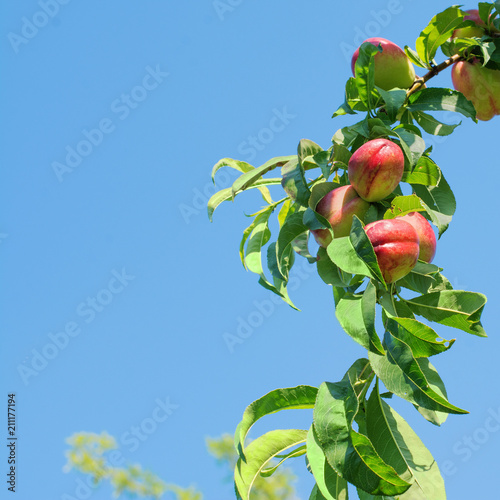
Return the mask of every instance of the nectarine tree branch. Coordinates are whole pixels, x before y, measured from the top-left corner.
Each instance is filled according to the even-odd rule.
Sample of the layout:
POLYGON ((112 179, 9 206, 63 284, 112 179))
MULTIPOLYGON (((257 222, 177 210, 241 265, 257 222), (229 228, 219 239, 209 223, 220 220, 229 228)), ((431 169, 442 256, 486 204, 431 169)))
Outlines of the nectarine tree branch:
POLYGON ((432 78, 439 74, 439 73, 455 63, 461 60, 465 60, 464 56, 457 54, 455 54, 443 62, 438 65, 434 67, 427 73, 422 77, 417 78, 407 92, 407 98, 412 94, 416 92, 421 89, 424 84, 432 78))

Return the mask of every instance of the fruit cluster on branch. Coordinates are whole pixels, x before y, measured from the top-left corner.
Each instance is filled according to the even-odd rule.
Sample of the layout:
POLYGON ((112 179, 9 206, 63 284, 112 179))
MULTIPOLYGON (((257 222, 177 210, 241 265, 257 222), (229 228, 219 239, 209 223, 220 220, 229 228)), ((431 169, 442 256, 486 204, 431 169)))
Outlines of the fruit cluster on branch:
POLYGON ((415 49, 402 48, 383 38, 367 39, 352 57, 352 76, 346 83, 344 101, 332 117, 362 114, 362 120, 336 131, 328 150, 305 138, 298 143, 297 154, 272 158, 259 167, 226 157, 213 166, 212 179, 223 166, 235 169, 241 174, 232 186, 213 195, 208 204, 209 219, 220 204, 251 188, 259 191, 265 203, 244 232, 239 248, 243 266, 259 276, 259 283, 295 308, 286 288, 295 259, 301 256, 316 266, 319 277, 333 289, 336 316, 344 332, 367 351, 367 358, 355 360, 340 382, 324 382, 319 388, 303 386, 274 390, 248 406, 236 431, 235 442, 239 457, 235 470, 236 497, 248 500, 254 479, 259 475, 270 475, 275 468, 264 468, 269 460, 279 455, 282 461, 306 454, 308 470, 316 477, 311 500, 347 498, 347 483, 355 484, 361 499, 382 498, 446 500, 444 483, 435 460, 407 423, 386 402, 393 394, 409 401, 426 420, 440 426, 449 414, 467 413, 448 401, 445 385, 428 358, 451 349, 455 339, 446 340, 427 323, 450 327, 481 337, 487 336, 480 322, 487 297, 479 293, 456 289, 433 262, 437 243, 434 225, 440 238, 447 229, 456 209, 455 197, 440 168, 431 158, 432 148, 425 146, 426 134, 447 136, 459 125, 442 123, 434 113, 451 110, 475 121, 489 120, 500 113, 500 1, 480 3, 477 10, 464 12, 455 5, 434 16, 416 40, 415 49), (255 421, 278 410, 313 407, 315 416, 309 429, 272 430, 245 446, 245 438, 255 421), (454 89, 426 86, 432 78, 451 66, 454 89), (270 218, 276 211, 279 227, 277 238, 272 242, 270 218), (270 189, 280 184, 286 196, 274 202, 270 189), (437 65, 435 58, 440 47, 447 59, 437 65), (383 334, 377 332, 376 314, 381 314, 383 334), (423 77, 416 77, 415 65, 427 70, 423 77), (309 235, 317 242, 317 251, 311 250, 309 235), (277 168, 280 174, 272 178, 264 176, 277 168))

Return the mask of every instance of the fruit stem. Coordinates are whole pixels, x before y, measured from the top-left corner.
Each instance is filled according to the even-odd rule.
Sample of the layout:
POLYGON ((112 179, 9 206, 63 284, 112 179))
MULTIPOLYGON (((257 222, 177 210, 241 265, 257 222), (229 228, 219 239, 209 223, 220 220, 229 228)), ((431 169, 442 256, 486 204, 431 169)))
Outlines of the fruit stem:
POLYGON ((407 94, 407 99, 414 93, 421 89, 424 84, 439 73, 455 63, 462 60, 466 60, 464 56, 457 54, 455 54, 443 62, 436 66, 433 66, 431 70, 422 77, 416 78, 412 86, 408 89, 407 94))

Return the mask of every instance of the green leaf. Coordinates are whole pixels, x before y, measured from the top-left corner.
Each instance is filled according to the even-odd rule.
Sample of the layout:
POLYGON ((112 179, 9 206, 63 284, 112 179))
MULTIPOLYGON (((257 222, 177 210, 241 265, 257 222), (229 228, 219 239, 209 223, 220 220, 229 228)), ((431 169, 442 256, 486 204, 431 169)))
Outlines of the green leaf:
POLYGON ((294 309, 298 311, 300 310, 293 303, 289 297, 287 289, 287 282, 277 277, 273 276, 274 285, 271 285, 268 281, 263 279, 264 278, 259 278, 259 284, 265 288, 271 291, 279 296, 289 305, 294 309))
MULTIPOLYGON (((276 252, 276 243, 274 242, 268 246, 267 253, 267 264, 269 269, 273 276, 274 285, 270 283, 265 275, 261 274, 258 281, 260 285, 278 295, 288 304, 297 311, 298 309, 289 298, 286 286, 286 280, 280 275, 277 267, 276 252)), ((293 250, 291 249, 290 254, 293 254, 293 250)))
MULTIPOLYGON (((430 387, 438 394, 448 400, 447 392, 444 383, 433 365, 425 358, 419 358, 418 363, 428 382, 430 387)), ((431 410, 415 405, 415 407, 424 418, 435 425, 440 426, 445 422, 448 416, 448 413, 435 410, 431 410)))
POLYGON ((261 166, 243 174, 233 183, 232 188, 233 198, 237 193, 246 189, 253 185, 260 177, 271 170, 275 169, 276 167, 285 165, 289 161, 295 159, 296 155, 286 156, 276 157, 269 160, 261 166))
POLYGON ((404 47, 405 52, 413 64, 423 68, 427 68, 427 66, 425 62, 421 59, 417 52, 408 46, 404 47))
POLYGON ((296 208, 296 205, 294 205, 292 200, 288 198, 284 202, 278 214, 278 220, 280 228, 282 227, 288 215, 290 215, 295 212, 296 208))
POLYGON ((396 196, 391 202, 391 206, 385 213, 383 219, 392 219, 401 216, 403 216, 411 212, 420 211, 424 211, 420 198, 414 194, 407 196, 396 196))
POLYGON ((410 484, 400 478, 391 466, 387 465, 377 454, 368 438, 352 429, 353 421, 359 410, 359 404, 358 397, 372 377, 366 378, 366 374, 370 372, 368 360, 357 360, 344 377, 341 382, 335 383, 323 382, 319 388, 314 413, 314 427, 318 440, 330 466, 342 477, 356 486, 372 494, 385 494, 389 495, 400 494, 409 488, 410 484))
POLYGON ((418 274, 426 276, 433 276, 443 270, 439 267, 433 264, 424 262, 419 260, 412 270, 412 272, 418 273, 418 274))
POLYGON ((398 498, 391 496, 379 495, 375 496, 365 492, 357 487, 357 492, 360 500, 397 500, 400 498, 404 498, 401 496, 396 497, 398 498))
POLYGON ((286 278, 288 277, 288 270, 285 268, 290 264, 285 257, 287 257, 287 249, 289 252, 291 248, 290 246, 297 237, 309 229, 303 223, 303 211, 299 211, 294 213, 287 218, 280 230, 276 246, 277 262, 279 271, 282 276, 286 278))
POLYGON ((261 418, 267 415, 275 413, 282 410, 301 409, 313 409, 318 390, 316 387, 301 385, 296 387, 277 389, 268 393, 252 403, 245 409, 242 420, 238 425, 235 432, 235 447, 241 459, 245 461, 244 445, 245 439, 252 426, 261 418))
POLYGON ((436 462, 429 451, 424 445, 420 439, 403 418, 384 401, 380 397, 377 384, 372 392, 366 408, 367 433, 375 448, 385 462, 392 465, 400 477, 413 484, 403 495, 397 497, 402 500, 446 500, 444 482, 436 462))
POLYGON ((369 357, 372 368, 388 390, 412 403, 427 409, 459 414, 463 414, 468 412, 453 405, 430 387, 429 383, 421 369, 418 361, 413 355, 409 346, 393 336, 390 332, 385 331, 384 341, 387 352, 387 356, 381 356, 370 352, 369 357))
POLYGON ((335 313, 340 324, 347 334, 351 336, 355 341, 367 349, 380 354, 385 354, 383 347, 375 329, 376 288, 370 281, 364 292, 359 294, 346 293, 339 301, 336 306, 335 313))
POLYGON ((402 107, 406 100, 406 90, 399 89, 395 89, 387 91, 379 87, 375 87, 380 94, 385 102, 384 109, 391 121, 391 123, 395 121, 399 110, 402 107))
POLYGON ((292 246, 294 251, 301 256, 307 259, 310 264, 317 262, 317 257, 312 256, 309 251, 308 245, 309 239, 309 233, 302 233, 296 238, 292 242, 292 246))
POLYGON ((322 173, 325 180, 329 177, 332 164, 331 163, 332 158, 331 157, 332 153, 331 148, 327 151, 321 151, 311 156, 306 157, 303 161, 303 165, 305 170, 316 168, 320 168, 322 173))
POLYGON ((334 143, 333 148, 333 161, 335 162, 339 162, 347 166, 352 154, 350 151, 345 145, 334 143))
MULTIPOLYGON (((411 272, 398 281, 398 285, 404 287, 421 294, 425 294, 437 291, 453 289, 452 285, 445 276, 439 273, 428 275, 419 273, 418 269, 414 268, 411 272)), ((420 263, 418 261, 416 268, 420 263)))
POLYGON ((237 463, 234 476, 237 498, 244 500, 250 500, 250 492, 254 482, 267 462, 287 449, 305 442, 307 437, 307 430, 300 430, 290 429, 288 430, 274 430, 267 433, 253 441, 249 445, 246 449, 246 455, 247 461, 245 462, 240 458, 237 463))
POLYGON ((362 102, 369 110, 374 108, 374 95, 375 85, 374 81, 375 69, 375 64, 374 57, 377 53, 382 52, 381 46, 376 47, 369 42, 363 42, 359 48, 359 54, 355 64, 355 82, 359 97, 362 102))
MULTIPOLYGON (((229 158, 223 158, 213 167, 211 176, 215 185, 215 174, 220 168, 227 167, 231 168, 243 173, 249 172, 256 169, 255 167, 243 161, 236 160, 229 158)), ((268 189, 261 184, 258 187, 265 201, 269 204, 273 202, 268 189)))
POLYGON ((422 156, 412 172, 404 172, 402 180, 405 182, 412 184, 418 184, 428 186, 437 186, 441 178, 441 172, 439 168, 432 159, 426 156, 422 156))
POLYGON ((369 268, 372 275, 384 285, 386 284, 382 276, 378 263, 377 258, 372 245, 364 230, 361 222, 358 217, 354 214, 349 238, 357 254, 369 268))
POLYGON ((425 88, 409 95, 409 101, 408 110, 412 112, 421 111, 441 111, 443 110, 457 112, 476 121, 476 112, 472 103, 463 96, 460 92, 443 88, 425 88))
POLYGON ((463 16, 461 10, 457 7, 449 7, 449 8, 433 17, 429 24, 421 33, 416 42, 416 47, 418 55, 422 61, 426 63, 426 67, 430 69, 430 63, 434 58, 439 47, 451 36, 453 32, 463 21, 463 16))
POLYGON ((282 456, 281 454, 275 457, 280 459, 278 463, 268 468, 261 470, 260 475, 263 477, 268 477, 272 476, 277 469, 281 465, 290 458, 295 458, 306 454, 306 447, 307 446, 303 445, 299 447, 282 456))
POLYGON ((245 269, 248 269, 245 262, 245 245, 249 237, 252 233, 255 228, 262 220, 263 213, 268 211, 270 213, 266 216, 269 218, 271 212, 272 214, 272 208, 267 209, 258 213, 255 218, 249 226, 244 230, 239 250, 240 259, 245 269))
POLYGON ((444 290, 442 291, 425 294, 405 301, 406 303, 415 314, 422 316, 428 320, 444 325, 459 329, 471 334, 483 337, 487 336, 481 324, 480 319, 483 310, 487 299, 483 294, 473 292, 453 290, 444 290))
POLYGON ((232 168, 242 173, 246 173, 255 169, 255 167, 248 163, 243 161, 236 160, 229 158, 223 158, 216 163, 213 167, 211 175, 212 179, 215 184, 215 175, 218 170, 224 167, 232 168))
POLYGON ((491 2, 479 2, 478 9, 479 16, 482 21, 487 25, 490 21, 489 17, 492 13, 494 9, 494 4, 491 2))
POLYGON ((412 318, 403 318, 391 316, 386 323, 386 327, 391 333, 395 337, 402 341, 409 346, 415 358, 428 357, 447 351, 454 343, 455 339, 449 340, 441 339, 435 331, 430 327, 412 318))
MULTIPOLYGON (((344 127, 337 130, 332 138, 332 142, 336 145, 341 145, 346 148, 350 148, 358 141, 359 137, 358 133, 349 127, 344 127)), ((351 78, 350 80, 355 80, 351 78)))
POLYGON ((269 241, 270 235, 268 224, 269 218, 272 212, 272 208, 260 214, 255 218, 254 223, 250 226, 251 230, 247 245, 246 246, 244 261, 245 267, 250 271, 259 275, 264 275, 261 258, 261 248, 269 241))
POLYGON ((360 257, 357 253, 348 237, 334 238, 327 248, 327 254, 331 261, 343 271, 350 274, 358 274, 372 278, 374 278, 372 272, 368 266, 360 257))
POLYGON ((347 481, 339 476, 335 471, 328 463, 322 449, 313 426, 312 425, 308 432, 306 445, 307 449, 307 457, 310 469, 314 476, 316 482, 316 486, 321 494, 325 500, 348 500, 347 481))
MULTIPOLYGON (((207 206, 208 212, 208 216, 211 223, 213 219, 213 213, 220 204, 225 201, 233 200, 238 193, 233 193, 232 187, 226 188, 214 194, 209 200, 207 206)), ((262 191, 263 186, 281 184, 281 178, 269 178, 267 179, 260 179, 255 182, 252 186, 249 186, 249 189, 258 188, 262 191)), ((269 199, 271 203, 273 203, 269 195, 269 199)))
POLYGON ((282 179, 282 186, 286 193, 295 201, 299 204, 307 207, 310 194, 309 188, 308 188, 304 173, 304 169, 297 159, 296 157, 285 164, 281 169, 282 179))
POLYGON ((461 123, 450 125, 445 124, 441 122, 432 116, 422 111, 416 111, 414 114, 415 119, 424 131, 432 135, 442 136, 446 136, 451 134, 461 123))
POLYGON ((440 236, 446 231, 451 221, 456 209, 456 201, 453 192, 444 177, 442 175, 437 186, 425 186, 417 184, 411 184, 414 193, 421 199, 424 204, 425 211, 427 212, 433 223, 437 226, 440 236))
POLYGON ((356 111, 366 111, 367 109, 365 105, 360 98, 358 89, 356 83, 356 79, 352 77, 347 80, 345 87, 345 99, 343 104, 336 110, 332 116, 332 118, 343 115, 350 114, 356 114, 356 111))
POLYGON ((402 142, 401 146, 403 150, 408 158, 409 162, 412 167, 417 164, 426 148, 425 143, 421 136, 414 131, 415 127, 408 125, 398 125, 392 132, 398 136, 402 142), (407 152, 407 151, 409 151, 409 157, 407 152))
POLYGON ((298 162, 302 165, 305 159, 310 156, 313 156, 318 153, 323 152, 323 148, 314 142, 308 139, 301 139, 298 146, 297 150, 298 154, 298 162))
POLYGON ((318 251, 317 260, 317 271, 321 279, 327 284, 336 287, 345 287, 349 286, 352 278, 352 274, 345 273, 336 265, 331 261, 325 248, 320 247, 318 251))

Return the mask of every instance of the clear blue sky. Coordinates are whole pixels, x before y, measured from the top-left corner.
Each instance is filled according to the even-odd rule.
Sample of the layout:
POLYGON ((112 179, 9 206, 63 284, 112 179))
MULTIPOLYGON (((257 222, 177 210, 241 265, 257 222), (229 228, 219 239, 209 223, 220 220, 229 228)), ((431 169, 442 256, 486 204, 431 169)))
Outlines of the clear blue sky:
MULTIPOLYGON (((350 73, 350 54, 365 37, 379 35, 410 46, 436 10, 449 6, 446 2, 387 0, 349 2, 280 0, 262 1, 120 2, 27 0, 1 3, 1 182, 0 259, 2 270, 1 398, 16 391, 18 408, 18 499, 58 499, 75 494, 77 474, 63 474, 65 438, 77 431, 107 431, 119 439, 124 459, 150 469, 169 482, 198 485, 208 499, 232 499, 232 486, 221 484, 222 472, 205 450, 204 437, 233 431, 246 405, 274 388, 339 380, 354 359, 365 352, 342 332, 335 318, 331 290, 301 261, 293 298, 302 311, 269 303, 269 294, 241 266, 238 255, 239 238, 248 221, 243 215, 260 209, 260 198, 250 193, 220 207, 210 225, 204 207, 211 192, 210 169, 219 158, 229 156, 259 165, 272 156, 294 154, 299 139, 306 137, 328 148, 332 134, 353 119, 329 118, 343 99, 343 86, 350 73), (245 341, 230 351, 223 338, 250 322, 245 341), (131 437, 134 426, 144 426, 150 432, 141 443, 131 437), (161 404, 171 409, 169 419, 159 422, 161 404)), ((447 487, 450 499, 491 498, 496 487, 491 480, 499 471, 497 451, 500 439, 500 401, 496 374, 500 349, 496 317, 498 310, 497 220, 499 199, 498 118, 486 123, 465 122, 451 137, 435 141, 435 155, 456 195, 459 207, 451 226, 440 241, 435 261, 456 287, 487 293, 484 324, 490 337, 486 340, 439 328, 445 338, 459 336, 452 350, 435 360, 453 403, 472 411, 467 417, 451 416, 441 429, 423 420, 408 403, 396 404, 442 465, 448 462, 447 487)), ((253 437, 272 427, 309 426, 311 414, 285 412, 257 425, 253 437)), ((300 458, 295 461, 300 497, 307 499, 312 483, 300 458)), ((93 492, 92 500, 110 498, 106 488, 93 492)), ((452 85, 448 74, 435 79, 439 85, 452 85)), ((0 456, 0 473, 6 474, 6 457, 0 456)), ((232 178, 221 173, 221 188, 232 178)), ((7 498, 6 486, 1 483, 0 498, 7 498)), ((449 114, 441 117, 451 122, 461 119, 449 114)))

